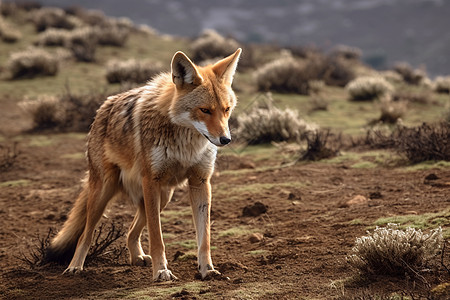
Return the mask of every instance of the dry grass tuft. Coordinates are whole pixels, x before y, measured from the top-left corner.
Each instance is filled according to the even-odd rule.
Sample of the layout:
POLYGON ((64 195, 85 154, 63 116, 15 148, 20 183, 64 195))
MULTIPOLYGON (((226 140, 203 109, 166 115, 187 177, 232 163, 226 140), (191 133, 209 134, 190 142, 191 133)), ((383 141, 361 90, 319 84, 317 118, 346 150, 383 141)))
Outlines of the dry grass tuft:
POLYGON ((17 142, 16 142, 11 146, 0 144, 0 172, 4 172, 8 170, 13 166, 16 161, 16 160, 20 153, 17 148, 17 142))
POLYGON ((243 113, 238 116, 238 128, 236 136, 241 140, 249 144, 260 144, 285 141, 297 141, 308 132, 316 129, 316 125, 307 123, 298 117, 298 112, 289 108, 282 110, 275 107, 270 102, 264 107, 255 106, 247 113, 243 113))
POLYGON ((32 78, 38 76, 54 76, 58 72, 59 66, 59 60, 50 53, 42 49, 36 48, 30 48, 27 50, 13 53, 10 57, 7 63, 7 68, 10 73, 11 79, 32 78))
POLYGON ((154 76, 158 74, 164 70, 162 63, 156 62, 140 61, 132 59, 125 61, 113 60, 108 63, 106 77, 109 83, 123 83, 127 82, 132 83, 138 83, 136 84, 144 83, 154 76))
POLYGON ((10 43, 14 43, 21 39, 23 37, 22 36, 21 32, 17 30, 10 24, 0 16, 0 37, 3 42, 10 43))
POLYGON ((391 275, 416 274, 425 268, 431 266, 442 248, 443 244, 442 228, 434 229, 428 235, 419 230, 409 227, 402 231, 397 224, 389 224, 383 228, 378 227, 367 235, 357 239, 351 254, 346 258, 349 264, 360 272, 364 274, 391 275))
POLYGON ((436 78, 434 82, 434 90, 438 93, 450 94, 450 76, 440 76, 436 78))
MULTIPOLYGON (((94 231, 93 243, 89 251, 85 261, 85 265, 101 263, 116 264, 126 261, 125 254, 125 247, 121 246, 115 246, 113 243, 123 236, 125 232, 121 226, 117 226, 112 222, 110 226, 102 224, 94 231)), ((22 253, 18 258, 32 269, 44 266, 48 264, 46 257, 47 250, 53 237, 55 236, 55 232, 53 228, 49 228, 47 235, 44 237, 37 237, 38 241, 36 245, 30 248, 29 253, 22 253)))
POLYGON ((341 58, 347 60, 352 60, 357 61, 361 59, 362 55, 362 50, 358 48, 345 45, 339 45, 332 49, 332 50, 330 54, 331 56, 341 58))
POLYGON ((39 34, 35 44, 41 46, 64 46, 68 43, 69 37, 72 31, 65 29, 53 28, 49 28, 39 34))
POLYGON ((33 130, 39 131, 42 130, 51 130, 59 132, 76 131, 84 132, 88 131, 98 109, 103 101, 107 98, 106 94, 73 95, 70 91, 61 97, 49 96, 44 95, 35 100, 28 100, 24 101, 20 104, 33 120, 33 130))
POLYGON ((71 50, 73 54, 77 61, 86 62, 91 62, 95 61, 96 57, 95 57, 98 40, 98 35, 94 28, 90 27, 83 27, 75 30, 69 34, 66 43, 66 47, 71 50))
POLYGON ((318 86, 314 86, 315 83, 320 81, 328 85, 337 86, 345 86, 348 82, 354 78, 354 73, 352 67, 343 60, 335 57, 314 56, 305 61, 299 60, 295 58, 289 53, 283 53, 281 57, 264 65, 256 70, 254 74, 258 89, 261 91, 274 91, 282 93, 289 93, 308 94, 315 91, 313 90, 318 86))
POLYGON ((73 29, 81 24, 80 20, 75 17, 66 14, 64 10, 59 8, 53 7, 46 7, 39 9, 32 12, 31 20, 39 33, 40 32, 44 31, 48 28, 54 28, 73 29))
POLYGON ((393 86, 389 83, 382 77, 358 77, 349 83, 346 88, 352 101, 371 101, 376 99, 387 95, 394 90, 393 86))
POLYGON ((409 84, 414 85, 420 85, 427 77, 426 78, 426 73, 422 70, 418 69, 414 69, 407 63, 399 63, 394 66, 394 71, 401 75, 403 79, 403 81, 409 84))
POLYGON ((195 40, 193 42, 191 46, 192 59, 196 62, 200 62, 204 60, 226 57, 236 51, 236 49, 240 47, 238 43, 233 39, 224 37, 215 31, 210 29, 211 30, 206 30, 195 40))
POLYGON ((308 133, 305 136, 307 143, 307 148, 305 152, 304 152, 299 160, 319 161, 320 160, 334 157, 338 155, 340 151, 341 145, 341 136, 339 135, 332 134, 329 129, 324 130, 315 130, 308 133))
POLYGON ((405 101, 393 101, 391 96, 390 95, 386 95, 386 96, 380 99, 380 103, 381 117, 380 115, 379 121, 386 123, 395 124, 399 119, 403 117, 407 110, 407 102, 405 101))

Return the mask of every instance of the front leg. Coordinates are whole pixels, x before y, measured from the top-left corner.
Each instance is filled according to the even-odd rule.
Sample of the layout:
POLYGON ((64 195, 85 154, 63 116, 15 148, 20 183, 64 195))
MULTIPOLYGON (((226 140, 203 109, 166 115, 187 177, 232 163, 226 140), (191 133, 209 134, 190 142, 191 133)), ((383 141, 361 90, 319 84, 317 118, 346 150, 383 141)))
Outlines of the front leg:
POLYGON ((165 246, 163 241, 160 218, 161 198, 161 187, 160 183, 149 176, 144 176, 143 181, 143 185, 144 203, 148 229, 150 244, 150 253, 152 260, 153 279, 156 281, 167 281, 177 279, 167 267, 167 261, 165 253, 165 246))
POLYGON ((192 176, 189 180, 189 192, 191 204, 193 212, 193 216, 196 232, 198 251, 198 268, 201 275, 202 279, 213 277, 221 274, 213 268, 210 252, 210 218, 211 196, 211 187, 209 178, 199 178, 196 176, 192 176))

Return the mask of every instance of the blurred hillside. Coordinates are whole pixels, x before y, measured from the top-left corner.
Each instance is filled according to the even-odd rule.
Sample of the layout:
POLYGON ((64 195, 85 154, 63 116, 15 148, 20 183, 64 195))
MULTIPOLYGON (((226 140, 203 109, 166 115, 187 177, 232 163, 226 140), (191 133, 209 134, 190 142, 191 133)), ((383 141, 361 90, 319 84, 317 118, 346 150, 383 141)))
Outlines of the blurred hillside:
POLYGON ((66 7, 74 5, 103 10, 107 15, 119 17, 123 16, 131 18, 137 24, 147 24, 161 32, 181 36, 197 36, 204 28, 213 28, 224 34, 229 34, 243 42, 273 42, 284 45, 315 45, 326 50, 337 44, 344 44, 361 48, 366 62, 377 68, 387 68, 399 61, 406 61, 416 67, 426 66, 427 72, 432 76, 449 73, 450 67, 450 35, 448 31, 450 27, 450 1, 436 0, 307 0, 300 1, 290 0, 269 1, 271 0, 249 1, 240 0, 222 1, 176 0, 172 1, 156 0, 130 0, 126 1, 114 0, 80 1, 66 0, 42 0, 42 4, 66 7))

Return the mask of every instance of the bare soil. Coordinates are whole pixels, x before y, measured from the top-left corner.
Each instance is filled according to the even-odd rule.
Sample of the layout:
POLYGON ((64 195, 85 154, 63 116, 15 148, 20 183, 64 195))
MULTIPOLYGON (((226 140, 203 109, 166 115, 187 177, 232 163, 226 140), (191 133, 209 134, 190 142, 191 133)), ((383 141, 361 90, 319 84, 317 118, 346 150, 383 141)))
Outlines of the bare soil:
MULTIPOLYGON (((151 282, 151 268, 128 266, 124 256, 116 262, 98 262, 87 266, 84 273, 76 275, 62 275, 65 266, 30 267, 19 258, 24 254, 28 255, 38 242, 38 236, 45 237, 50 227, 57 229, 61 227, 80 188, 80 181, 86 169, 86 161, 78 154, 84 152, 85 142, 81 135, 48 133, 48 142, 41 135, 29 134, 16 136, 20 153, 12 167, 0 173, 0 237, 0 299, 115 299, 120 298, 233 299, 374 299, 374 295, 385 298, 393 293, 426 298, 433 287, 449 281, 448 273, 443 270, 420 276, 393 277, 381 276, 366 278, 358 277, 345 261, 356 239, 364 234, 377 218, 398 215, 432 213, 444 210, 450 203, 450 169, 413 171, 402 168, 350 168, 347 164, 306 163, 283 167, 276 159, 260 161, 241 155, 220 155, 216 174, 213 179, 212 234, 212 254, 215 265, 229 280, 199 281, 196 277, 196 257, 185 255, 195 250, 176 242, 196 239, 190 216, 184 213, 189 210, 189 202, 183 189, 177 191, 164 216, 163 230, 168 245, 166 249, 170 267, 179 280, 162 284, 151 282), (268 211, 248 214, 243 215, 244 208, 260 201, 268 211), (241 232, 225 234, 231 228, 246 229, 241 232), (431 174, 437 175, 433 181, 424 179, 431 174)), ((16 134, 26 129, 30 122, 22 118, 15 104, 8 102, 1 106, 9 108, 0 113, 0 124, 3 135, 16 134)), ((119 224, 127 228, 132 220, 134 211, 128 203, 119 200, 109 205, 102 222, 119 224)), ((114 246, 121 247, 126 243, 123 236, 114 246)), ((446 252, 443 259, 447 265, 450 261, 450 255, 446 252)))

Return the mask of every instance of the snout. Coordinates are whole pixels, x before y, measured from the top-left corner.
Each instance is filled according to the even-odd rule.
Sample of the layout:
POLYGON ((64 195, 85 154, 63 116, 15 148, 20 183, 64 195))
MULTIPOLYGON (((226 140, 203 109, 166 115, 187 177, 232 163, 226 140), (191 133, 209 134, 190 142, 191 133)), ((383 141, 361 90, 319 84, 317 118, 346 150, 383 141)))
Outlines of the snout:
POLYGON ((231 142, 231 138, 229 138, 225 136, 221 136, 219 139, 221 145, 224 145, 222 146, 229 144, 231 142))

